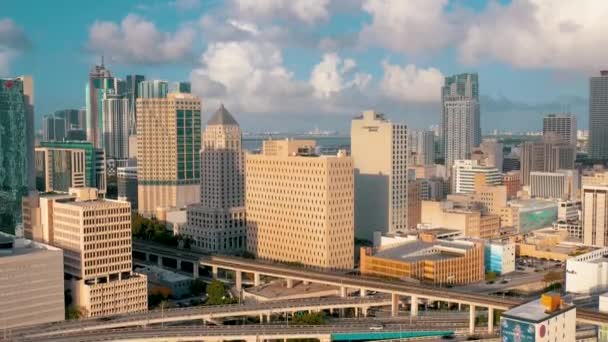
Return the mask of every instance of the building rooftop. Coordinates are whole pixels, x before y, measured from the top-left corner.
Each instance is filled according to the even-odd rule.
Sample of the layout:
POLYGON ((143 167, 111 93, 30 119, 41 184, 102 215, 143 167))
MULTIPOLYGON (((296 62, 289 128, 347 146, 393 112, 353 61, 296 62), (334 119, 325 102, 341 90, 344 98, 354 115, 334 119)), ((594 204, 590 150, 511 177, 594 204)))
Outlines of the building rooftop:
POLYGON ((420 240, 409 241, 399 245, 378 251, 374 256, 383 258, 408 262, 414 262, 420 260, 436 260, 447 259, 460 256, 470 249, 474 248, 474 243, 462 240, 460 241, 452 241, 440 240, 433 242, 427 242, 420 240))
POLYGON ((52 246, 30 240, 22 238, 16 238, 15 236, 0 232, 0 258, 30 254, 37 253, 45 251, 61 251, 60 249, 52 246))
POLYGON ((538 299, 521 305, 511 309, 503 313, 502 317, 526 321, 532 323, 538 323, 575 308, 574 306, 565 304, 558 308, 552 311, 549 311, 546 305, 542 303, 542 299, 538 299))
POLYGON ((557 202, 548 200, 536 199, 516 199, 509 201, 509 206, 521 208, 528 210, 536 210, 543 209, 551 207, 557 207, 557 202))
POLYGON ((208 121, 206 125, 234 125, 238 126, 238 123, 230 113, 224 106, 222 103, 219 108, 208 121))
POLYGON ((154 280, 163 281, 169 283, 179 282, 192 280, 192 277, 183 275, 178 273, 155 266, 150 266, 149 265, 142 267, 136 267, 135 271, 139 273, 147 275, 150 279, 154 280))

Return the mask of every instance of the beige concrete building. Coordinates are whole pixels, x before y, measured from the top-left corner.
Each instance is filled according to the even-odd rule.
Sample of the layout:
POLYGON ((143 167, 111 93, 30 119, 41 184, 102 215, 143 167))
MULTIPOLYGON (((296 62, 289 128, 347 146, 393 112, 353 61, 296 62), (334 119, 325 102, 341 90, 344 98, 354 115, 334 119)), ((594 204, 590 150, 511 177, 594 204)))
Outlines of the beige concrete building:
POLYGON ((608 185, 584 185, 582 191, 582 212, 583 240, 586 245, 604 247, 608 246, 608 185))
POLYGON ((95 188, 79 188, 70 190, 70 196, 40 196, 36 207, 36 196, 30 196, 27 202, 28 221, 31 228, 25 229, 26 234, 31 234, 64 251, 64 260, 65 286, 71 293, 75 306, 84 309, 86 316, 94 317, 136 312, 143 312, 147 310, 147 280, 145 276, 132 272, 131 210, 128 202, 99 199, 95 188))
POLYGON ((175 207, 180 208, 200 202, 200 160, 201 138, 201 102, 199 98, 191 94, 179 93, 169 93, 166 98, 141 98, 137 100, 138 178, 138 208, 140 213, 146 216, 154 216, 158 209, 175 207))
POLYGON ((511 171, 503 174, 503 184, 507 189, 507 195, 508 199, 511 199, 517 197, 518 192, 522 189, 520 177, 520 171, 511 171))
POLYGON ((482 211, 468 208, 460 208, 454 206, 454 202, 450 201, 439 202, 433 201, 422 201, 421 214, 421 223, 432 228, 442 228, 453 229, 461 231, 465 237, 473 238, 490 239, 495 238, 499 236, 500 222, 500 216, 492 214, 482 214, 482 211))
POLYGON ((0 304, 0 320, 1 328, 5 330, 23 326, 55 322, 64 320, 63 254, 61 249, 24 239, 16 239, 10 235, 0 233, 0 304))
POLYGON ((407 203, 407 168, 408 151, 407 144, 407 125, 392 123, 381 114, 374 111, 365 111, 362 115, 352 120, 351 125, 351 150, 354 161, 355 175, 355 228, 357 237, 372 240, 374 232, 391 233, 407 229, 408 220, 407 215, 408 208, 407 203))
POLYGON ((296 262, 306 265, 334 269, 351 269, 354 265, 354 187, 353 160, 342 151, 336 156, 314 156, 315 141, 310 140, 266 140, 263 145, 263 152, 258 155, 246 155, 246 197, 248 250, 259 258, 287 262, 296 262))
POLYGON ((246 246, 245 195, 245 181, 244 156, 241 147, 241 131, 239 125, 222 104, 208 122, 203 137, 203 148, 201 154, 201 168, 202 172, 200 194, 201 203, 189 206, 187 212, 187 224, 180 233, 192 239, 194 248, 210 252, 219 252, 228 253, 244 250, 246 246))

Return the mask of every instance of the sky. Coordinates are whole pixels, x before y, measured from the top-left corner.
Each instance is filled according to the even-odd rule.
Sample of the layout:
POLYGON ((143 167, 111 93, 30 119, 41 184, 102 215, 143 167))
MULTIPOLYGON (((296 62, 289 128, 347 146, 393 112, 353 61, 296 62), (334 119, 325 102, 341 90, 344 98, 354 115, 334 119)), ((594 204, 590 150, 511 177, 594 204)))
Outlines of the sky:
POLYGON ((305 132, 315 128, 348 132, 351 118, 364 110, 376 109, 395 122, 404 122, 411 128, 425 128, 440 121, 440 89, 444 76, 466 72, 478 72, 480 81, 482 127, 485 132, 495 129, 522 131, 541 129, 542 117, 548 113, 570 111, 578 117, 579 128, 587 129, 588 78, 608 66, 608 20, 608 0, 598 0, 217 0, 107 0, 101 1, 59 0, 18 1, 0 0, 0 76, 33 75, 35 83, 35 110, 38 118, 57 110, 84 107, 84 88, 90 68, 104 56, 106 65, 117 78, 133 73, 145 75, 147 79, 190 80, 195 93, 201 97, 206 118, 223 102, 247 131, 278 131, 305 132))

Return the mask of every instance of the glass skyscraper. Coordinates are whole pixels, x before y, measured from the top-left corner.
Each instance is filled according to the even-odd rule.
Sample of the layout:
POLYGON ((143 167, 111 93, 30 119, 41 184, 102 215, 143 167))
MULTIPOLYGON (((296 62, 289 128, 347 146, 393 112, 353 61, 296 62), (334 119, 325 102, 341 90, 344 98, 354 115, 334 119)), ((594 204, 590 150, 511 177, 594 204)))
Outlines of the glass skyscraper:
POLYGON ((588 150, 590 159, 599 160, 608 160, 608 70, 602 70, 600 76, 590 77, 590 84, 589 111, 589 135, 588 150))
POLYGON ((31 77, 25 76, 12 79, 0 79, 0 231, 14 234, 16 225, 21 222, 21 199, 29 190, 34 188, 33 143, 33 82, 31 77))

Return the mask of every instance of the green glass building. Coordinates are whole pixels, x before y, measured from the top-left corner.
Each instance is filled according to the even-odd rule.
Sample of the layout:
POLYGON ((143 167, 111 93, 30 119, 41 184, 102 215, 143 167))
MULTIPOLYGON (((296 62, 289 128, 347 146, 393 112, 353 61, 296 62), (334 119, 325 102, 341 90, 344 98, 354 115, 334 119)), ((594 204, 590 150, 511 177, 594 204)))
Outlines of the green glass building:
POLYGON ((0 231, 14 234, 15 228, 21 221, 21 198, 27 194, 29 189, 33 189, 34 183, 33 150, 33 80, 26 76, 12 79, 0 79, 0 231))

